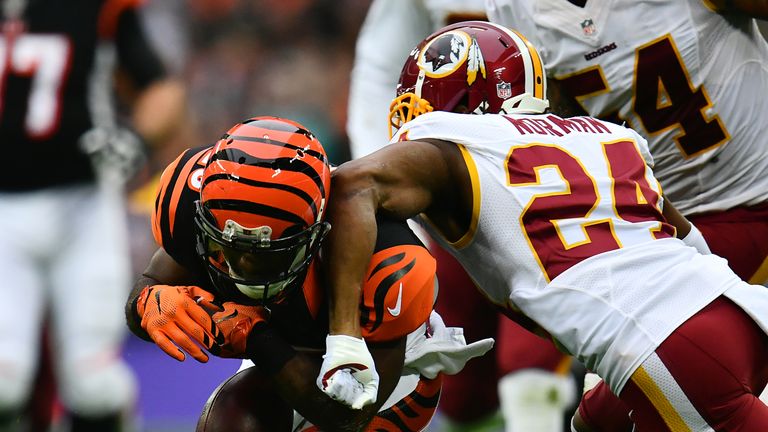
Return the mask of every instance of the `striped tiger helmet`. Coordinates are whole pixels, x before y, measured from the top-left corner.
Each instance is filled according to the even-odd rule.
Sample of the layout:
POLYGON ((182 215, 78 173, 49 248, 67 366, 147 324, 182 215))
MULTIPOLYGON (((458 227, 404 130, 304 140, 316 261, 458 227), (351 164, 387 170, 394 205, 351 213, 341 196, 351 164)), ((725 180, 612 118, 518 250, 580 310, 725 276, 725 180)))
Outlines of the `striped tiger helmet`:
POLYGON ((224 299, 251 304, 262 304, 280 301, 292 289, 301 285, 308 268, 330 226, 324 219, 330 184, 330 168, 326 154, 321 144, 311 132, 294 121, 273 117, 256 117, 234 126, 215 144, 203 174, 195 219, 198 230, 198 252, 206 262, 209 274, 216 289, 224 299))
POLYGON ((437 31, 418 44, 411 52, 405 62, 390 109, 390 133, 397 130, 405 123, 422 114, 433 111, 459 112, 480 114, 491 113, 543 113, 549 106, 546 96, 546 76, 541 59, 536 49, 521 34, 499 25, 483 21, 466 21, 452 24, 437 31))

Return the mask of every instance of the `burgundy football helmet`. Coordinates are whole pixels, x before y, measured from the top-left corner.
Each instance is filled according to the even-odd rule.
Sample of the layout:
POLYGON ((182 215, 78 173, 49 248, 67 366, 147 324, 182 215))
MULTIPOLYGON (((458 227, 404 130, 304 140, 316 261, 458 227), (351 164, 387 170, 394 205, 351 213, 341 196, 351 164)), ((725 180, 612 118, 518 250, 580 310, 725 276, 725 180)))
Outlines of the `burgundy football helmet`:
POLYGON ((397 96, 392 102, 390 108, 390 131, 399 129, 404 123, 424 113, 434 111, 462 112, 479 114, 492 113, 543 113, 550 105, 546 99, 546 76, 542 61, 536 49, 521 34, 496 24, 482 21, 466 21, 447 26, 426 38, 411 51, 404 65, 397 88, 397 96))

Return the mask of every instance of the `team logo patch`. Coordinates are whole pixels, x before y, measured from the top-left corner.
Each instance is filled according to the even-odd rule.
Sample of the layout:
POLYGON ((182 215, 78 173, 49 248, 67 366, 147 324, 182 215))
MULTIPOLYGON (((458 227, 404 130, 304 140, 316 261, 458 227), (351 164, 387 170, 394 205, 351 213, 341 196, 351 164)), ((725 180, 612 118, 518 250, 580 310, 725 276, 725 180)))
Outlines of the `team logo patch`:
POLYGON ((595 34, 597 30, 592 19, 586 19, 580 24, 584 34, 588 36, 595 34))
POLYGON ((477 78, 478 72, 484 79, 486 75, 485 63, 479 46, 476 40, 463 31, 456 30, 447 32, 428 42, 418 55, 417 65, 427 76, 439 78, 447 76, 459 70, 466 63, 467 84, 472 85, 477 78))
POLYGON ((496 84, 496 86, 497 96, 502 99, 507 99, 511 97, 512 95, 511 84, 506 82, 501 82, 496 84))
POLYGON ((427 43, 421 51, 418 61, 418 65, 428 76, 435 77, 447 76, 455 71, 464 64, 468 57, 472 41, 468 34, 460 31, 450 31, 438 37, 427 43))

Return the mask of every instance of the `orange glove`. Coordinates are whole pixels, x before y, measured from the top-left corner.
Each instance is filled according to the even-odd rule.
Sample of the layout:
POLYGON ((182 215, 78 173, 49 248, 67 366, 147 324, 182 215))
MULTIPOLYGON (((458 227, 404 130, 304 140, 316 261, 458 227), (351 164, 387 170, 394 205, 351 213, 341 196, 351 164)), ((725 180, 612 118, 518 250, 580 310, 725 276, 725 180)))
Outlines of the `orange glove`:
POLYGON ((201 362, 207 362, 208 357, 194 341, 209 349, 224 340, 220 330, 214 325, 210 315, 199 303, 209 304, 214 299, 214 295, 196 286, 181 286, 156 285, 145 287, 139 295, 136 305, 137 312, 141 320, 141 325, 155 343, 165 352, 172 357, 180 361, 185 361, 185 355, 182 349, 201 362))
POLYGON ((262 322, 266 323, 269 318, 269 311, 261 306, 251 306, 243 305, 232 302, 225 302, 222 309, 216 312, 212 315, 213 321, 222 333, 224 342, 209 348, 209 351, 213 354, 225 358, 248 358, 247 349, 247 340, 252 330, 257 324, 262 322))

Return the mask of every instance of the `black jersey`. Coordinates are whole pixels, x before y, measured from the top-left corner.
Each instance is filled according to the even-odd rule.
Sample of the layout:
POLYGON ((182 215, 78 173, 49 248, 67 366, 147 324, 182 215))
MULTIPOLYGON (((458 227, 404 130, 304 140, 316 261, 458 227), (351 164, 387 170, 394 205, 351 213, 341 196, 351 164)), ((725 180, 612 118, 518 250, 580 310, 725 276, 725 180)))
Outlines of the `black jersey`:
MULTIPOLYGON (((367 272, 361 300, 361 325, 365 339, 373 342, 390 340, 405 336, 428 320, 436 295, 435 276, 436 262, 405 222, 392 220, 379 220, 378 235, 372 259, 367 272)), ((209 159, 212 147, 201 147, 187 150, 168 166, 162 175, 151 223, 155 240, 167 253, 196 277, 198 286, 215 293, 208 276, 205 263, 196 251, 195 201, 199 199, 199 191, 205 165, 209 159)), ((313 262, 302 285, 302 295, 290 295, 279 303, 270 306, 271 313, 270 324, 276 327, 292 345, 322 350, 327 332, 327 309, 325 305, 325 292, 313 262)))
POLYGON ((58 185, 93 181, 94 173, 89 158, 79 147, 79 137, 92 127, 91 110, 89 103, 89 82, 94 71, 96 50, 100 41, 113 41, 120 64, 140 89, 163 75, 163 68, 144 38, 136 11, 139 0, 27 0, 19 20, 1 16, 0 51, 4 57, 0 61, 0 143, 3 153, 3 167, 0 171, 0 191, 29 190, 58 185))

